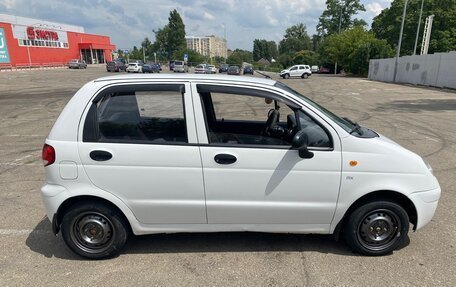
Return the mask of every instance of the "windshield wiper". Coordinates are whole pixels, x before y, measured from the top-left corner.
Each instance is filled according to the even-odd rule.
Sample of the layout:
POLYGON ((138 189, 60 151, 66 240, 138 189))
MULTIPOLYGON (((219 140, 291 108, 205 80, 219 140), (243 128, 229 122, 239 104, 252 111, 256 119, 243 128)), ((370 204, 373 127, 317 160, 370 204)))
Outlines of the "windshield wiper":
POLYGON ((360 135, 363 135, 364 132, 363 131, 361 128, 361 126, 356 122, 354 122, 350 119, 346 117, 343 117, 344 121, 345 120, 354 126, 354 128, 348 133, 353 134, 355 132, 356 132, 360 135))

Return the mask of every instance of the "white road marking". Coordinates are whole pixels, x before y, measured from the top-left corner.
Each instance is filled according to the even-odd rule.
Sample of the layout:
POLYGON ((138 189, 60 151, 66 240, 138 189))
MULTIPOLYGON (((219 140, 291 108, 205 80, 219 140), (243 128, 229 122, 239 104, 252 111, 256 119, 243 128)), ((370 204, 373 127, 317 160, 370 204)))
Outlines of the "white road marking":
POLYGON ((426 136, 425 138, 432 141, 437 142, 438 142, 440 141, 431 137, 426 136))
POLYGON ((42 166, 42 164, 38 163, 21 163, 15 162, 1 163, 0 161, 0 166, 42 166))
POLYGON ((0 229, 0 235, 17 235, 36 234, 49 234, 53 233, 51 231, 43 230, 22 229, 21 229, 0 229))
POLYGON ((24 156, 20 158, 14 160, 14 162, 18 162, 24 160, 25 159, 34 156, 31 154, 24 156))
POLYGON ((34 135, 25 135, 15 134, 12 134, 8 135, 0 135, 0 137, 46 137, 43 135, 38 135, 32 134, 34 135))

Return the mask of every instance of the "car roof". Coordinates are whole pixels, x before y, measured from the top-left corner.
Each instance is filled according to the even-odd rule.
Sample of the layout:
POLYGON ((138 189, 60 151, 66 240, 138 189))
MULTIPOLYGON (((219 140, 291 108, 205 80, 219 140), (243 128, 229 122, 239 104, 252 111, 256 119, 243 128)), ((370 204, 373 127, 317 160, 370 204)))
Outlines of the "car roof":
POLYGON ((145 80, 149 79, 158 80, 167 80, 198 81, 212 81, 216 82, 218 81, 229 82, 233 83, 238 82, 258 84, 273 86, 277 81, 265 78, 255 77, 239 77, 233 78, 232 76, 224 75, 215 75, 187 74, 182 75, 178 74, 139 74, 137 75, 120 75, 110 76, 99 78, 94 80, 94 82, 103 82, 108 81, 121 82, 127 80, 145 80))

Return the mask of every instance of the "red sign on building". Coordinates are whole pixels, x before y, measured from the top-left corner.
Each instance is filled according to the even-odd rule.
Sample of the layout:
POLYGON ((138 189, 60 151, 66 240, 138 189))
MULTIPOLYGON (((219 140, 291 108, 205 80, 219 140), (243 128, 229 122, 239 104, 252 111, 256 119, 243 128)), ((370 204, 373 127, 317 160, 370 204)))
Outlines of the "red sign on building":
POLYGON ((27 35, 28 39, 33 40, 35 39, 46 40, 58 41, 59 39, 57 32, 45 30, 35 30, 34 27, 27 27, 27 35))

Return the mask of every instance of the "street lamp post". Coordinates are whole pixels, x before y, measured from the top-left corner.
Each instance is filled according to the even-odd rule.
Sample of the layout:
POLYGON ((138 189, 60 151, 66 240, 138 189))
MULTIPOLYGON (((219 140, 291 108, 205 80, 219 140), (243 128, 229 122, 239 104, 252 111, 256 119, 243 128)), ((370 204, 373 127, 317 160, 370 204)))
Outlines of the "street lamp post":
MULTIPOLYGON (((341 29, 341 25, 342 9, 342 2, 340 2, 340 9, 339 22, 338 33, 340 36, 341 29)), ((337 72, 337 64, 338 66, 337 58, 335 64, 335 69, 334 73, 336 76, 337 72)))
POLYGON ((147 62, 145 60, 145 48, 144 44, 142 48, 143 52, 143 63, 147 62))
POLYGON ((224 28, 224 39, 225 47, 224 49, 225 51, 224 50, 225 54, 224 52, 225 58, 225 62, 226 64, 227 56, 227 46, 226 31, 226 25, 227 24, 223 23, 222 24, 224 28))
POLYGON ((395 60, 395 64, 394 73, 393 82, 396 82, 397 73, 398 63, 398 59, 400 55, 400 52, 402 40, 403 31, 405 19, 407 4, 408 4, 408 0, 405 0, 404 8, 403 10, 402 21, 400 31, 399 39, 396 56, 395 60))

